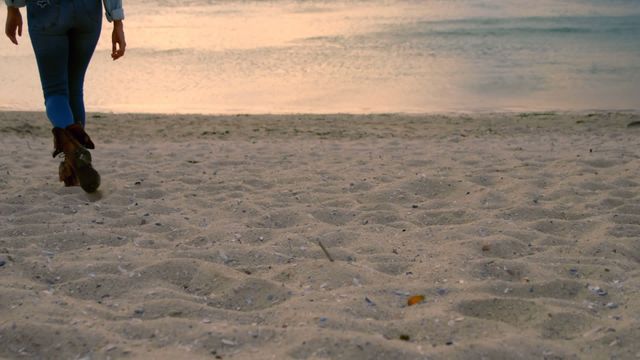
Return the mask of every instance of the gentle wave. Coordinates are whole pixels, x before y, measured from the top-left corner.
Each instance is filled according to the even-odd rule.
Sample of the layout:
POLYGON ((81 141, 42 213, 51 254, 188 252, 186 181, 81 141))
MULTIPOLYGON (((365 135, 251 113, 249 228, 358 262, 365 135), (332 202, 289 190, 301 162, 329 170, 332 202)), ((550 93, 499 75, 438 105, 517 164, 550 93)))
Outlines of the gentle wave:
MULTIPOLYGON (((640 36, 640 16, 627 16, 625 17, 537 17, 515 18, 479 18, 439 21, 424 21, 409 26, 417 30, 412 32, 413 36, 429 35, 452 36, 517 36, 529 34, 609 34, 614 35, 627 34, 640 36)), ((403 29, 404 33, 408 29, 403 29)))

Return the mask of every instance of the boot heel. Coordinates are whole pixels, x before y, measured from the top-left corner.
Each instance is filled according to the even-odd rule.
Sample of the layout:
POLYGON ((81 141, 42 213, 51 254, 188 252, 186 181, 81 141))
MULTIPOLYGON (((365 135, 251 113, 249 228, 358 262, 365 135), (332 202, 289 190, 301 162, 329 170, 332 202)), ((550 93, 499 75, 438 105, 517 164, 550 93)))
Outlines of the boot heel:
POLYGON ((66 187, 78 186, 79 184, 78 180, 72 168, 66 161, 61 161, 59 167, 59 177, 60 181, 64 183, 66 187))

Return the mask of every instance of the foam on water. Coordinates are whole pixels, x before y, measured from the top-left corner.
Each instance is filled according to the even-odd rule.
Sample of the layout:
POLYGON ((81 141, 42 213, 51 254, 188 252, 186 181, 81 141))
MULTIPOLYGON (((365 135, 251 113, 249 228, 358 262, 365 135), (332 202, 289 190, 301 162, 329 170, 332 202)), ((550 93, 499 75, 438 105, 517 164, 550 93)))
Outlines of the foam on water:
MULTIPOLYGON (((609 1, 541 0, 534 3, 511 0, 407 1, 210 1, 146 1, 127 4, 127 32, 129 49, 125 60, 111 63, 109 57, 109 37, 104 35, 87 79, 87 101, 89 110, 160 112, 249 113, 312 112, 401 112, 535 110, 640 109, 640 5, 640 1, 623 0, 609 1)), ((5 42, 0 45, 4 70, 0 75, 0 109, 39 109, 42 103, 35 65, 27 39, 23 43, 18 49, 5 42)))

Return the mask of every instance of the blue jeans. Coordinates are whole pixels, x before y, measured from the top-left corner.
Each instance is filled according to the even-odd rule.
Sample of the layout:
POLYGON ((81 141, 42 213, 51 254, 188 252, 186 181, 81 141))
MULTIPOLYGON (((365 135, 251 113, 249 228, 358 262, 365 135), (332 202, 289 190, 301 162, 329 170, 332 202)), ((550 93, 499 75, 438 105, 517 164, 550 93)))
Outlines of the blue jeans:
POLYGON ((83 94, 84 77, 101 32, 102 12, 101 0, 28 0, 27 5, 27 16, 30 36, 38 65, 39 73, 44 95, 47 115, 54 127, 65 128, 74 123, 85 124, 85 112, 83 94))

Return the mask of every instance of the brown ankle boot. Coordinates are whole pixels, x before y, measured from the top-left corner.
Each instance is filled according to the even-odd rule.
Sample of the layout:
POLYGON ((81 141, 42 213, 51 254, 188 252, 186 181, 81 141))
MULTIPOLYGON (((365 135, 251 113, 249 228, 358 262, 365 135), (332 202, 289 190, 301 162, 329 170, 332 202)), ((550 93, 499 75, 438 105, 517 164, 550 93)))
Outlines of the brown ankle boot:
MULTIPOLYGON (((65 128, 76 141, 81 145, 87 149, 94 149, 95 146, 88 134, 85 131, 81 124, 72 124, 65 128)), ((55 137, 54 139, 54 148, 53 157, 55 157, 63 151, 55 144, 55 137)))
POLYGON ((60 180, 64 182, 66 186, 73 186, 79 184, 86 192, 91 193, 96 191, 100 184, 100 176, 96 170, 92 167, 91 160, 91 155, 87 149, 81 145, 72 132, 66 129, 58 128, 54 128, 52 132, 54 136, 54 158, 57 154, 64 153, 64 161, 60 164, 59 171, 60 180))
MULTIPOLYGON (((75 186, 79 186, 79 181, 71 164, 69 159, 65 157, 60 163, 59 168, 59 180, 64 183, 67 187, 75 186)), ((60 136, 56 136, 56 132, 55 128, 53 131, 54 137, 54 150, 52 154, 54 158, 63 152, 62 138, 60 136)))

